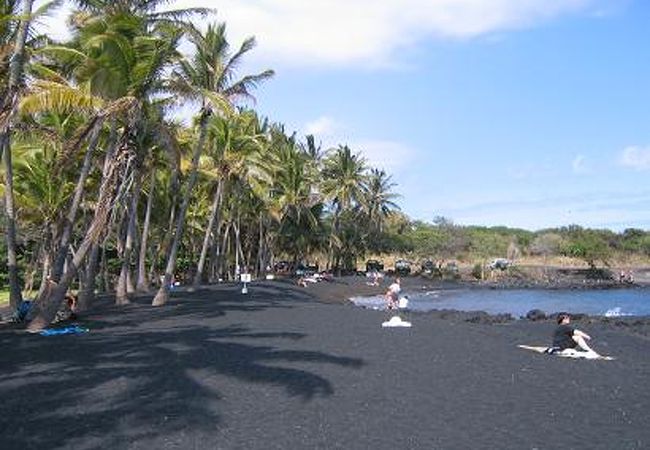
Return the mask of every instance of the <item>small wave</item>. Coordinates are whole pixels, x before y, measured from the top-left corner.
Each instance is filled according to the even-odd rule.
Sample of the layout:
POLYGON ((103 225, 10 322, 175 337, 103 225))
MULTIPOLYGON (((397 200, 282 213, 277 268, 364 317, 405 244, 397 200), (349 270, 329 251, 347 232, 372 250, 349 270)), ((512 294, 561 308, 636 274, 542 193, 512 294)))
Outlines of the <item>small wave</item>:
POLYGON ((607 310, 604 315, 606 317, 614 317, 629 316, 632 314, 624 313, 622 312, 621 307, 614 307, 614 308, 607 310))
POLYGON ((439 297, 439 292, 441 291, 427 291, 422 294, 425 296, 433 296, 435 298, 439 297))

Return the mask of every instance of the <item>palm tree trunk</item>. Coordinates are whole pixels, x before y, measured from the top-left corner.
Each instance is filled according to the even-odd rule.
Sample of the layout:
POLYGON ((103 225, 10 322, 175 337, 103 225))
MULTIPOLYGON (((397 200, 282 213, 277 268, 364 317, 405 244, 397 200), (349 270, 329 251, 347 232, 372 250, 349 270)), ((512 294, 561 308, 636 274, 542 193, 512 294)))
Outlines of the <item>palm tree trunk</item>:
POLYGON ((159 289, 152 302, 152 306, 159 306, 167 303, 169 296, 169 287, 174 275, 178 250, 182 236, 185 218, 192 192, 198 176, 198 165, 200 156, 202 152, 206 136, 207 128, 207 120, 209 116, 208 112, 203 112, 201 118, 199 128, 199 138, 195 147, 191 165, 191 171, 187 186, 176 222, 174 235, 163 280, 159 289))
POLYGON ((86 279, 84 284, 78 293, 77 307, 80 312, 89 309, 95 297, 96 278, 98 265, 97 265, 100 252, 100 244, 97 242, 92 245, 89 256, 86 263, 86 279))
POLYGON ((210 242, 210 239, 214 232, 215 224, 219 222, 219 215, 221 200, 223 189, 223 179, 219 179, 211 207, 209 221, 205 233, 197 269, 193 283, 195 287, 200 285, 203 277, 204 267, 210 242))
POLYGON ((150 176, 150 186, 141 238, 138 262, 138 277, 136 287, 136 291, 141 292, 147 292, 149 289, 149 278, 147 277, 146 266, 146 257, 148 248, 147 248, 150 224, 156 179, 156 170, 152 169, 150 176))
POLYGON ((101 120, 93 131, 74 192, 73 200, 66 217, 58 250, 56 255, 51 277, 53 281, 58 282, 63 271, 65 260, 69 250, 69 246, 76 217, 83 195, 86 180, 90 172, 93 154, 99 139, 99 135, 101 130, 101 120))
POLYGON ((10 292, 10 306, 15 309, 22 301, 22 295, 19 281, 17 261, 17 240, 16 221, 13 197, 13 183, 12 158, 10 144, 10 136, 13 119, 17 110, 18 90, 24 71, 24 64, 26 49, 26 42, 30 24, 33 4, 33 0, 23 0, 22 19, 18 27, 14 49, 10 62, 8 84, 5 97, 0 106, 0 111, 8 111, 8 115, 0 133, 0 154, 5 164, 5 207, 7 219, 7 258, 10 292))
POLYGON ((93 219, 85 236, 68 267, 58 283, 50 290, 46 290, 47 294, 43 302, 38 302, 35 306, 37 315, 28 326, 28 331, 38 331, 49 325, 53 319, 71 283, 75 278, 77 269, 84 260, 88 252, 104 233, 116 196, 116 191, 119 179, 126 174, 122 173, 129 167, 131 156, 128 150, 128 145, 124 142, 110 164, 100 187, 98 200, 93 219))
POLYGON ((163 237, 161 244, 161 253, 163 254, 166 261, 168 261, 172 243, 172 238, 174 234, 178 204, 178 193, 180 189, 179 176, 177 167, 174 165, 169 186, 169 192, 171 192, 170 201, 170 207, 168 225, 167 229, 168 231, 163 237))
POLYGON ((230 228, 230 221, 224 225, 224 231, 222 235, 222 241, 220 247, 220 252, 217 259, 217 272, 219 278, 223 278, 223 275, 227 273, 227 266, 226 268, 227 260, 226 258, 227 254, 227 248, 229 244, 230 228))
POLYGON ((7 248, 7 262, 9 279, 10 295, 10 308, 15 309, 22 301, 22 295, 18 273, 17 256, 17 242, 16 217, 14 205, 13 188, 12 154, 8 144, 10 139, 8 134, 3 137, 3 143, 8 143, 4 146, 3 158, 5 166, 5 210, 7 225, 7 234, 6 238, 7 248))
POLYGON ((116 291, 116 304, 121 305, 130 303, 128 296, 129 290, 129 277, 131 256, 133 244, 135 237, 137 210, 137 205, 139 197, 140 187, 140 177, 136 173, 135 180, 132 186, 131 199, 126 218, 126 234, 122 256, 122 263, 116 291))

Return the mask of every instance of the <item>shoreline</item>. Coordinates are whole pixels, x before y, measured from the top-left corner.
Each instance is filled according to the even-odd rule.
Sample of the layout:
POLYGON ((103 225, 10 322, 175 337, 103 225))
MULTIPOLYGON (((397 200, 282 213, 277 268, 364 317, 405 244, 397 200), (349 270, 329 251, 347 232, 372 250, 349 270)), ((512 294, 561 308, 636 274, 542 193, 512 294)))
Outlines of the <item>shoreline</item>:
MULTIPOLYGON (((305 289, 296 285, 289 279, 273 281, 286 284, 320 302, 349 305, 353 307, 371 311, 373 309, 355 305, 350 299, 354 297, 359 297, 383 295, 388 285, 388 279, 378 286, 368 286, 364 276, 337 277, 334 281, 309 284, 305 289)), ((573 289, 577 290, 600 289, 648 289, 650 295, 650 285, 628 285, 607 287, 603 286, 578 285, 556 286, 530 286, 477 283, 461 281, 432 281, 418 277, 401 277, 403 290, 407 291, 446 290, 459 289, 492 290, 529 289, 546 290, 573 289)), ((451 309, 425 311, 412 311, 408 314, 427 316, 438 319, 460 322, 497 325, 517 322, 530 323, 555 323, 554 319, 560 311, 543 311, 544 317, 537 313, 530 317, 515 317, 508 313, 494 314, 479 310, 467 311, 451 309)), ((624 330, 643 336, 650 336, 650 315, 632 316, 607 316, 593 315, 577 312, 571 314, 573 321, 579 324, 599 324, 624 330)))

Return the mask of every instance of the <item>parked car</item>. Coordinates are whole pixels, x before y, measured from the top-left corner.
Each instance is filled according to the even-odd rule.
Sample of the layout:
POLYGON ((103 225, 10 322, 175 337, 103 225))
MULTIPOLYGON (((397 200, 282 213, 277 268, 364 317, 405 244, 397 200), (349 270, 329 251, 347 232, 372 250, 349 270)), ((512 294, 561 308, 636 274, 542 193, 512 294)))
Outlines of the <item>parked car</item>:
POLYGON ((381 261, 374 259, 369 259, 366 263, 366 273, 375 272, 380 272, 384 270, 384 265, 381 261))
POLYGON ((435 263, 431 260, 425 260, 421 265, 421 273, 424 274, 429 275, 433 273, 437 270, 437 267, 435 263))
POLYGON ((311 264, 299 263, 296 267, 295 272, 294 270, 294 275, 299 276, 309 276, 313 275, 318 272, 319 266, 316 264, 311 264))
POLYGON ((282 274, 286 275, 291 273, 293 265, 290 262, 286 261, 278 261, 274 264, 273 269, 273 271, 277 274, 282 274))
POLYGON ((395 262, 395 273, 401 276, 409 275, 411 271, 411 266, 410 262, 403 259, 400 259, 395 262))
POLYGON ((509 260, 504 258, 497 258, 493 260, 492 260, 488 267, 493 270, 499 269, 500 270, 505 270, 510 267, 513 263, 509 260))

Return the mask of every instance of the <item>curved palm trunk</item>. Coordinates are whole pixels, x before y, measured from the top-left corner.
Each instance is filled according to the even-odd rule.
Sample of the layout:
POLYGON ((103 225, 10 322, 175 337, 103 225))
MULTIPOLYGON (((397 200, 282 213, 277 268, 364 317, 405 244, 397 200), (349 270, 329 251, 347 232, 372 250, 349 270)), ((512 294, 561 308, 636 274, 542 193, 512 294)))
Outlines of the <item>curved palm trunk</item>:
POLYGON ((77 272, 77 268, 82 264, 93 244, 97 242, 105 231, 116 196, 116 191, 119 179, 128 167, 130 162, 128 147, 125 142, 120 148, 115 157, 108 166, 107 172, 100 187, 99 196, 93 219, 84 238, 71 261, 68 268, 62 276, 58 284, 52 282, 52 289, 47 289, 44 300, 35 303, 36 317, 29 323, 28 331, 38 331, 50 324, 63 300, 67 291, 77 272))
POLYGON ((76 217, 83 195, 86 180, 90 172, 93 154, 98 142, 101 129, 101 120, 93 131, 75 189, 72 203, 68 211, 66 218, 54 264, 52 268, 52 273, 51 277, 53 281, 58 282, 63 272, 66 258, 69 250, 69 246, 76 217))
POLYGON ((150 223, 156 179, 156 172, 154 168, 151 173, 150 178, 150 186, 143 227, 138 262, 138 277, 136 287, 136 291, 141 292, 147 292, 149 289, 149 280, 147 276, 146 265, 146 258, 150 223))
POLYGON ((223 189, 223 179, 220 179, 218 183, 214 197, 209 220, 206 230, 203 242, 200 256, 194 280, 194 287, 200 285, 203 277, 204 267, 210 242, 210 238, 213 233, 215 227, 215 223, 218 225, 221 200, 223 189))
POLYGON ((175 231, 169 254, 164 276, 160 287, 152 302, 152 306, 158 306, 166 304, 169 298, 169 287, 174 275, 178 250, 182 236, 185 218, 191 196, 192 191, 198 177, 198 165, 206 137, 208 113, 204 112, 201 118, 200 125, 199 138, 195 148, 192 160, 191 171, 187 186, 177 218, 175 227, 175 231))

